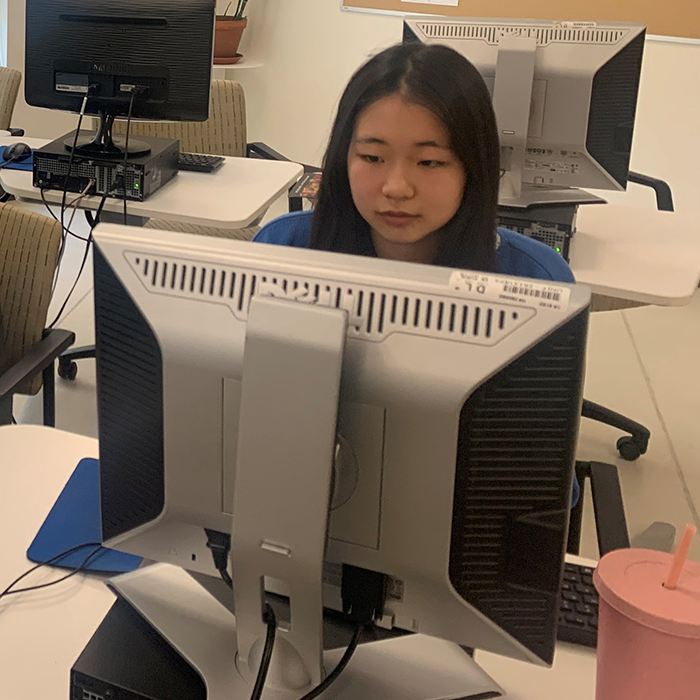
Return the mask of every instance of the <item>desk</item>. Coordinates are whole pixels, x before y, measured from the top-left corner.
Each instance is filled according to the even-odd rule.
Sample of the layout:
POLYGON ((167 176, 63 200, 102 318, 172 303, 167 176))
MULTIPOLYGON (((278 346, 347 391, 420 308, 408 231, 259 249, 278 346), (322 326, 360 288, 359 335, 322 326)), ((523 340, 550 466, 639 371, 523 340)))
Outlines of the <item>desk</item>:
POLYGON ((572 240, 570 253, 571 267, 578 282, 589 285, 593 292, 617 298, 664 306, 679 306, 688 304, 700 281, 700 220, 671 212, 637 209, 608 205, 584 205, 579 208, 577 231, 572 240))
MULTIPOLYGON (((9 597, 0 601, 0 697, 4 700, 69 700, 69 670, 113 603, 114 597, 99 577, 78 575, 54 588, 9 597)), ((46 428, 30 426, 10 426, 0 428, 0 529, 2 533, 0 551, 0 591, 32 565, 26 557, 26 550, 79 460, 97 456, 97 442, 92 439, 46 428)), ((43 583, 61 577, 59 571, 45 571, 34 575, 29 584, 43 583)))
MULTIPOLYGON (((0 697, 4 700, 63 700, 69 698, 69 670, 114 601, 114 597, 99 577, 80 574, 54 588, 9 597, 0 602, 0 697)), ((31 566, 25 555, 26 550, 75 466, 82 457, 97 457, 97 440, 38 426, 8 426, 0 428, 0 478, 4 487, 0 490, 0 527, 3 534, 0 563, 0 590, 31 566)), ((486 671, 509 692, 507 700, 593 700, 594 654, 590 651, 560 644, 553 671, 479 652, 476 658, 486 671)), ((42 583, 60 576, 56 571, 35 574, 30 583, 42 583)))
MULTIPOLYGON (((183 171, 144 202, 128 202, 128 210, 131 215, 147 218, 155 218, 223 229, 238 229, 250 226, 264 214, 272 202, 287 191, 290 186, 297 181, 303 172, 303 167, 296 163, 244 158, 227 157, 225 164, 212 174, 183 171)), ((19 198, 41 201, 40 191, 32 186, 32 172, 2 168, 0 172, 0 185, 7 192, 19 198)), ((124 210, 121 199, 108 198, 104 207, 106 211, 120 213, 124 210)), ((88 197, 79 204, 82 208, 96 210, 102 197, 88 197)), ((20 139, 35 150, 50 142, 44 139, 24 138, 20 139)), ((60 204, 62 192, 45 192, 47 201, 60 204)), ((0 147, 21 140, 13 137, 0 137, 0 147)))

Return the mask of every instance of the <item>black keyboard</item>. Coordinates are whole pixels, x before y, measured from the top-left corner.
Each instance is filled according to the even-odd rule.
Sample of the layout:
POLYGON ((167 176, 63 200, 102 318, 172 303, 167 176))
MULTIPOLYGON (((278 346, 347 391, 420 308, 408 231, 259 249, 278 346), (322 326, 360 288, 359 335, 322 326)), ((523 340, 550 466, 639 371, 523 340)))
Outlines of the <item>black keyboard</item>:
POLYGON ((597 644, 598 614, 598 595, 595 589, 592 578, 594 569, 566 562, 563 582, 559 616, 558 635, 558 640, 595 648, 597 644))
POLYGON ((178 169, 182 170, 211 173, 218 168, 224 163, 225 158, 218 156, 180 152, 178 158, 178 169))

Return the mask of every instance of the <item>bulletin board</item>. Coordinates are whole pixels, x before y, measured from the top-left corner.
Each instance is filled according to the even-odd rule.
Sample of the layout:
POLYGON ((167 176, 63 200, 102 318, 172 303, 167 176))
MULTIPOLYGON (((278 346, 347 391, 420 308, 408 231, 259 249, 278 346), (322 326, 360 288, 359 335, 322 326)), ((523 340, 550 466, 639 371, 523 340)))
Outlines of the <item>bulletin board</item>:
POLYGON ((649 34, 700 40, 700 0, 573 0, 485 0, 459 0, 456 6, 439 4, 436 0, 429 2, 406 2, 402 0, 341 0, 345 9, 369 10, 463 17, 483 17, 604 21, 639 22, 646 24, 649 34))

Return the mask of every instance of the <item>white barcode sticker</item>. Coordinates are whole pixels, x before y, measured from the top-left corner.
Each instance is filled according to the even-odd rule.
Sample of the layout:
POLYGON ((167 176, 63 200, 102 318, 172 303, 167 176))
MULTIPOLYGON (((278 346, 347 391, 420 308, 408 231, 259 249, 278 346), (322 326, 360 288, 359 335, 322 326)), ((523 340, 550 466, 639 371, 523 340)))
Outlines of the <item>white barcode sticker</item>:
POLYGON ((536 281, 500 277, 473 272, 457 271, 452 274, 450 280, 450 287, 455 290, 469 293, 478 298, 495 301, 514 303, 527 306, 560 311, 567 307, 570 297, 570 291, 568 287, 536 281))

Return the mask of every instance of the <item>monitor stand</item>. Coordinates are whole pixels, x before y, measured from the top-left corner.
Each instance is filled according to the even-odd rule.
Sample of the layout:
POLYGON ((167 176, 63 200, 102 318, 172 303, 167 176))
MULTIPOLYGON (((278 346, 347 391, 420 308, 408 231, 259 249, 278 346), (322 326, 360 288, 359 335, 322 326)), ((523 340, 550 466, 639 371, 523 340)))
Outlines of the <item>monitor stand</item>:
MULTIPOLYGON (((114 158, 124 158, 126 145, 125 137, 113 137, 113 130, 115 115, 104 109, 100 109, 99 122, 97 132, 81 132, 77 140, 75 153, 82 156, 94 156, 114 158)), ((136 156, 145 155, 151 152, 151 147, 147 142, 130 137, 128 148, 129 156, 136 156)), ((64 144, 67 150, 72 151, 76 132, 72 132, 69 136, 64 139, 64 144)))
MULTIPOLYGON (((167 564, 155 564, 112 579, 109 585, 121 597, 131 604, 142 616, 205 680, 208 700, 248 700, 253 686, 245 680, 238 667, 236 619, 219 601, 210 594, 185 571, 167 564)), ((486 673, 458 645, 416 633, 399 638, 361 644, 347 667, 323 697, 336 700, 439 700, 502 698, 505 694, 486 673)), ((304 694, 298 691, 278 691, 266 687, 264 697, 270 700, 296 700, 304 694)), ((323 665, 326 673, 334 669, 345 649, 337 649, 323 653, 323 665)), ((220 583, 211 578, 212 584, 220 583)))
MULTIPOLYGON (((271 286, 268 296, 255 296, 249 304, 243 365, 231 541, 232 592, 219 578, 197 575, 196 579, 181 569, 163 563, 116 578, 111 585, 201 674, 207 686, 209 700, 249 700, 258 670, 267 631, 261 615, 266 601, 264 579, 283 582, 289 596, 290 622, 279 621, 265 691, 265 700, 297 700, 315 687, 337 664, 345 649, 324 652, 323 573, 331 498, 341 374, 349 319, 345 310, 288 301, 285 290, 271 286)), ((437 700, 502 697, 501 691, 461 648, 454 644, 418 634, 362 645, 324 697, 340 700, 437 700)))
POLYGON ((559 205, 575 205, 593 203, 607 203, 603 199, 582 189, 528 184, 523 182, 526 163, 526 144, 528 136, 533 90, 537 41, 534 37, 514 34, 500 37, 493 96, 493 106, 497 119, 501 151, 501 176, 498 206, 520 209, 536 206, 559 205))

